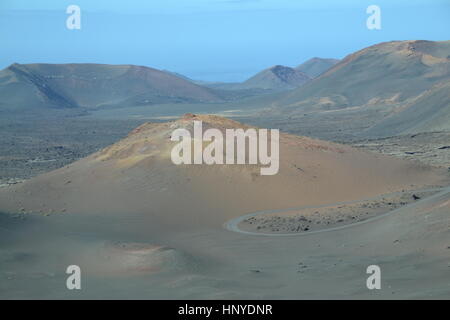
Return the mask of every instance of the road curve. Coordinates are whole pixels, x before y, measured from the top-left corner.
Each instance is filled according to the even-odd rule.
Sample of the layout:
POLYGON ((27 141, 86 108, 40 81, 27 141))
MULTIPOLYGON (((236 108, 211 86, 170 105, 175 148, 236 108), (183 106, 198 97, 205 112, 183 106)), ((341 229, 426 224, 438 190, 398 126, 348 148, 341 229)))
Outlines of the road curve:
POLYGON ((336 227, 307 232, 291 233, 274 233, 252 232, 239 229, 238 225, 246 219, 257 216, 266 214, 287 212, 289 211, 307 209, 313 209, 339 205, 351 204, 366 201, 374 200, 389 196, 404 193, 402 192, 395 192, 378 196, 351 201, 328 204, 317 206, 307 206, 275 210, 258 211, 237 217, 223 224, 224 228, 230 231, 255 236, 273 236, 277 237, 296 236, 305 236, 319 233, 335 231, 356 226, 380 219, 386 216, 408 207, 414 206, 423 201, 432 199, 443 195, 450 192, 450 187, 439 187, 441 188, 436 188, 417 190, 408 190, 408 192, 438 192, 438 193, 409 204, 387 212, 383 214, 361 221, 336 227))

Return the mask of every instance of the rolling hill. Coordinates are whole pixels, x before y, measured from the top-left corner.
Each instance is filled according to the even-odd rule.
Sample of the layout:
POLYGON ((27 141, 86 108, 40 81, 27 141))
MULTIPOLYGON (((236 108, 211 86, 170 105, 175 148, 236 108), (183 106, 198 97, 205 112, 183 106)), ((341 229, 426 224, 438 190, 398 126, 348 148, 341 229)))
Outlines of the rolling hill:
POLYGON ((220 226, 227 220, 252 211, 324 204, 342 201, 349 201, 410 188, 413 184, 417 186, 436 183, 444 176, 442 172, 419 164, 411 163, 381 155, 364 152, 346 146, 309 138, 284 134, 280 135, 280 168, 278 174, 270 176, 260 175, 260 165, 174 165, 169 154, 176 143, 169 139, 176 128, 184 128, 192 132, 194 119, 203 121, 203 128, 215 128, 221 130, 240 128, 246 129, 250 127, 218 116, 200 115, 186 115, 179 120, 162 123, 146 123, 135 129, 124 139, 88 157, 57 170, 38 176, 19 185, 0 190, 0 211, 7 212, 30 211, 38 213, 63 212, 78 214, 145 214, 152 219, 152 225, 171 225, 182 229, 200 224, 220 226))

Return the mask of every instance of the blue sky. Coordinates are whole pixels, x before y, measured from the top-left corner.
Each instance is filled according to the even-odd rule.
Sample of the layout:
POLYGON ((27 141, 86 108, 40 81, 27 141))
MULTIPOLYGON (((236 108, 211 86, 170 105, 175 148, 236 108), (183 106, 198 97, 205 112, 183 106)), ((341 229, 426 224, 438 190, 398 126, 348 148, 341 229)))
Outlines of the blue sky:
POLYGON ((0 0, 0 36, 1 42, 0 69, 14 62, 23 63, 42 62, 57 63, 82 62, 143 65, 175 71, 196 79, 224 81, 240 81, 263 69, 276 64, 295 66, 314 56, 341 58, 354 51, 382 41, 414 39, 441 40, 450 40, 450 0, 381 0, 336 1, 332 0, 167 0, 70 0, 0 0), (82 30, 67 30, 65 22, 67 18, 66 7, 72 4, 80 6, 82 13, 82 30), (368 30, 366 26, 366 8, 373 4, 381 6, 382 30, 368 30))

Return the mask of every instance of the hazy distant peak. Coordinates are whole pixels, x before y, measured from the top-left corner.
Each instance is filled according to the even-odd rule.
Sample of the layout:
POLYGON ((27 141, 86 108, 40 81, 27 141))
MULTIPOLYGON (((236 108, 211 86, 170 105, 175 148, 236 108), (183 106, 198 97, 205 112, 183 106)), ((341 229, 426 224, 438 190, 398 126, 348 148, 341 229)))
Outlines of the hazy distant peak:
POLYGON ((309 78, 307 75, 302 72, 290 67, 280 65, 276 65, 266 70, 271 72, 277 76, 282 80, 288 82, 289 82, 291 77, 295 76, 298 77, 303 75, 304 78, 309 78))
POLYGON ((295 68, 297 70, 303 72, 312 78, 315 78, 322 74, 328 70, 333 66, 339 62, 339 60, 338 59, 314 57, 308 60, 295 68))
POLYGON ((255 75, 244 82, 242 86, 246 88, 256 88, 269 89, 282 90, 295 88, 300 86, 311 80, 309 76, 302 72, 290 67, 279 65, 275 65, 260 72, 255 75))

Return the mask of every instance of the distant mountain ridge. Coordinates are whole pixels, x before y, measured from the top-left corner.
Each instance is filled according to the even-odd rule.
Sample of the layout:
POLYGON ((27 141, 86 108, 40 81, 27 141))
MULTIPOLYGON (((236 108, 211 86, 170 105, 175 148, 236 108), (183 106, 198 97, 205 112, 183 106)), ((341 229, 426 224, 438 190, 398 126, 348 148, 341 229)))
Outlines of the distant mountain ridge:
POLYGON ((141 66, 127 65, 79 64, 14 64, 0 72, 0 94, 1 108, 25 108, 40 107, 65 108, 139 105, 158 103, 207 102, 219 102, 224 100, 211 89, 203 87, 181 78, 156 69, 141 66))
POLYGON ((164 71, 199 85, 208 87, 214 89, 225 90, 229 91, 250 90, 281 91, 294 89, 300 87, 314 78, 325 72, 340 61, 337 59, 313 57, 295 68, 281 65, 275 65, 259 72, 242 82, 231 82, 209 81, 195 80, 176 72, 165 70, 164 71))
POLYGON ((223 83, 219 82, 215 83, 205 83, 206 86, 216 89, 229 90, 253 90, 276 91, 282 91, 294 89, 300 87, 311 80, 311 77, 300 71, 290 67, 280 65, 276 65, 263 70, 241 83, 223 83))
POLYGON ((295 69, 304 73, 308 75, 309 77, 314 78, 318 77, 333 66, 339 62, 339 60, 337 59, 331 59, 314 57, 308 60, 295 68, 295 69))
POLYGON ((343 110, 347 108, 363 111, 371 107, 384 108, 390 113, 386 116, 368 132, 386 135, 420 131, 450 130, 450 98, 449 94, 450 74, 450 41, 438 41, 413 40, 409 41, 394 41, 377 44, 363 49, 349 55, 318 77, 299 88, 287 93, 275 103, 280 107, 274 109, 275 113, 286 115, 304 114, 310 112, 317 112, 343 110))
POLYGON ((299 87, 312 79, 304 73, 293 68, 288 67, 280 65, 276 65, 260 72, 242 83, 242 87, 249 88, 276 89, 286 89, 299 87))
POLYGON ((430 89, 433 85, 450 77, 450 41, 439 42, 425 41, 395 41, 374 45, 349 55, 342 60, 315 80, 289 94, 283 102, 293 105, 301 105, 309 101, 314 101, 320 99, 325 99, 329 101, 326 107, 333 108, 362 105, 368 103, 378 103, 387 99, 395 101, 401 101, 417 95, 425 90, 430 89))

